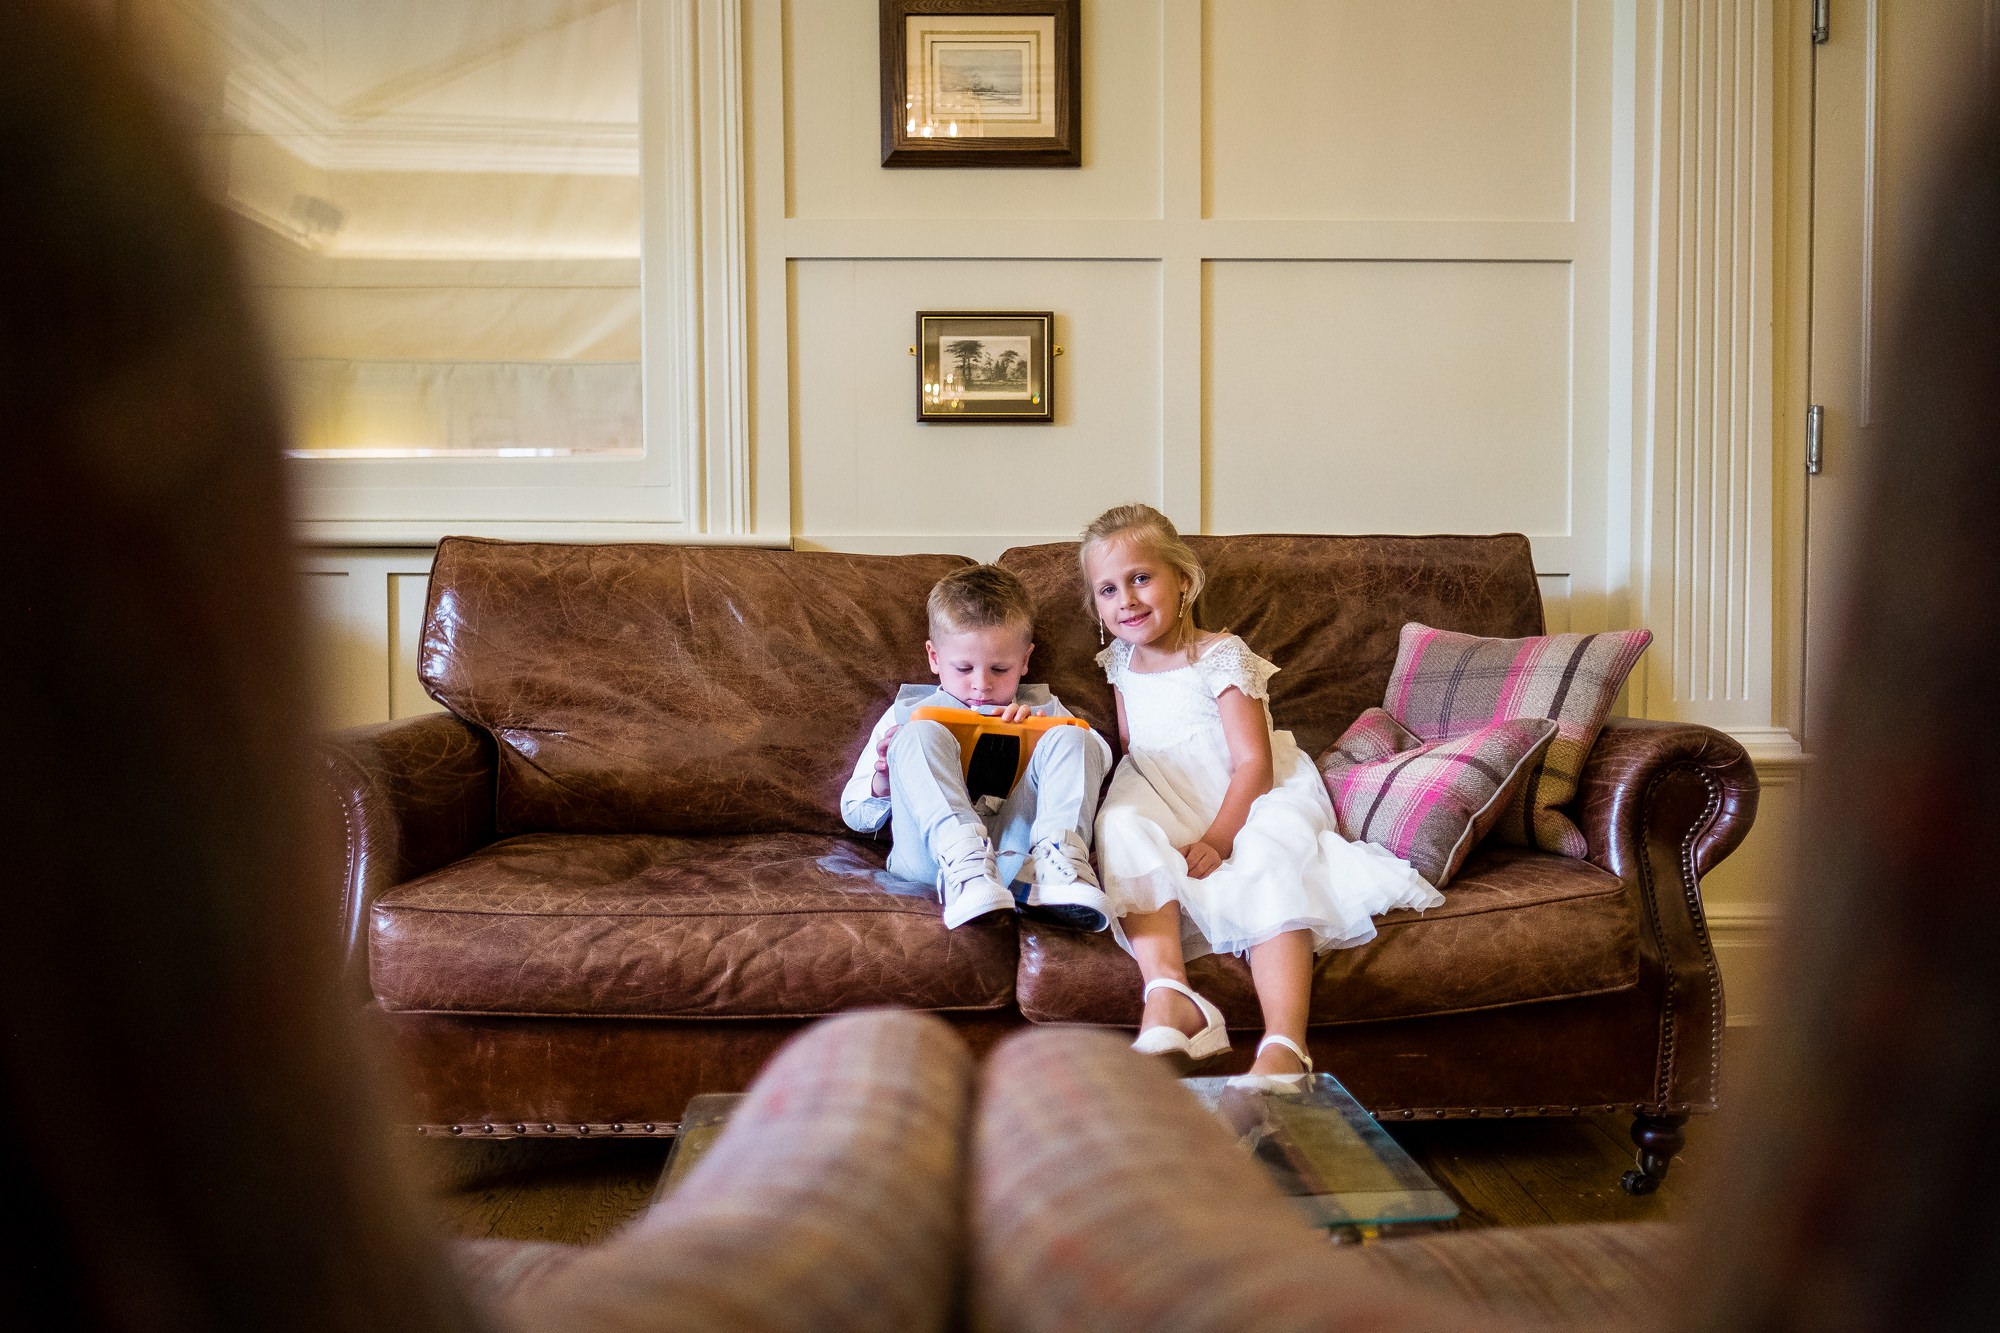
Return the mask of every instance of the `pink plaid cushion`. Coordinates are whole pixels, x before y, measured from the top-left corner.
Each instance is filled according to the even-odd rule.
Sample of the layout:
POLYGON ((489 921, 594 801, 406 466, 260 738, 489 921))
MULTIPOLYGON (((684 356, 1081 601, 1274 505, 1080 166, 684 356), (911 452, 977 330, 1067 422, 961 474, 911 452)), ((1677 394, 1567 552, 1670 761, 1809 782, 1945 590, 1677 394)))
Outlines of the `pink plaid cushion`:
POLYGON ((1627 674, 1651 640, 1650 630, 1555 635, 1516 639, 1482 638, 1409 623, 1402 628, 1398 659, 1385 692, 1384 707, 1399 722, 1424 741, 1452 740, 1499 721, 1541 717, 1557 723, 1557 733, 1501 814, 1493 833, 1498 840, 1581 858, 1589 850, 1579 829, 1558 808, 1574 798, 1580 769, 1627 674))
POLYGON ((1507 805, 1508 798, 1525 783, 1533 763, 1557 735, 1557 723, 1544 717, 1497 722, 1450 741, 1424 742, 1378 707, 1364 712, 1319 763, 1344 837, 1376 844, 1409 861, 1433 886, 1442 887, 1459 869, 1469 852, 1491 829, 1507 805))

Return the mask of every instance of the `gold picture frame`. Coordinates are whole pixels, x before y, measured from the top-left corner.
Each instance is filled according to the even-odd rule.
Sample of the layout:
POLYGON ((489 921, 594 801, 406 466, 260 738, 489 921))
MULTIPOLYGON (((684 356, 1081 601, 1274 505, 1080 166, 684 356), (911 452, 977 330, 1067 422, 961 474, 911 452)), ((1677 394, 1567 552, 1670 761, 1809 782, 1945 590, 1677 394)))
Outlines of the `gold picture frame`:
POLYGON ((1055 342, 1052 312, 994 311, 917 311, 917 422, 939 424, 1047 423, 1053 422, 1055 342))
POLYGON ((1080 167, 1080 0, 880 0, 882 135, 883 167, 1080 167))

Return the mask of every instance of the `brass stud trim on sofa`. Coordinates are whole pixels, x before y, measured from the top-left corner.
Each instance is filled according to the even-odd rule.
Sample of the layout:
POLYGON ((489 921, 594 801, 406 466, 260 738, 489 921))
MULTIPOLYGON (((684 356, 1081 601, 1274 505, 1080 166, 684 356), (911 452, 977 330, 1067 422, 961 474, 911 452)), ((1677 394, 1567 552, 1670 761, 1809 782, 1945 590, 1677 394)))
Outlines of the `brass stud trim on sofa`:
POLYGON ((497 1138, 530 1137, 537 1135, 567 1137, 588 1137, 603 1134, 628 1134, 672 1138, 680 1132, 679 1121, 555 1123, 503 1122, 460 1124, 425 1123, 412 1126, 417 1134, 427 1136, 455 1135, 460 1136, 483 1134, 497 1138))

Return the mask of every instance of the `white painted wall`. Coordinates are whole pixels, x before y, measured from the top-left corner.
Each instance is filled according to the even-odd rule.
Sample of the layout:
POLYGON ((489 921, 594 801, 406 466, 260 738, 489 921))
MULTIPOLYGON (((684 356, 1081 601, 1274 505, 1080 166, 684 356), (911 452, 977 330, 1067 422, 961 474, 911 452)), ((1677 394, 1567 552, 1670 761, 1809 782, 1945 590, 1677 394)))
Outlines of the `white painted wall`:
MULTIPOLYGON (((741 0, 742 116, 747 452, 699 485, 740 484, 738 533, 810 547, 873 551, 954 550, 985 558, 1016 542, 1068 538, 1105 505, 1144 498, 1196 531, 1524 531, 1530 538, 1554 630, 1649 624, 1659 637, 1629 692, 1632 712, 1716 723, 1746 739, 1767 777, 1759 830, 1706 888, 1738 1020, 1760 1009, 1757 959, 1797 822, 1799 755, 1775 703, 1797 673, 1777 654, 1773 585, 1792 575, 1772 536, 1778 235, 1773 158, 1788 131, 1773 80, 1794 21, 1763 0, 1084 0, 1084 166, 1074 170, 889 170, 879 167, 876 5, 867 0, 741 0), (913 312, 957 306, 1055 310, 1057 411, 1052 425, 922 426, 914 421, 913 312)), ((317 547, 312 558, 335 723, 427 709, 413 674, 425 550, 317 547)))

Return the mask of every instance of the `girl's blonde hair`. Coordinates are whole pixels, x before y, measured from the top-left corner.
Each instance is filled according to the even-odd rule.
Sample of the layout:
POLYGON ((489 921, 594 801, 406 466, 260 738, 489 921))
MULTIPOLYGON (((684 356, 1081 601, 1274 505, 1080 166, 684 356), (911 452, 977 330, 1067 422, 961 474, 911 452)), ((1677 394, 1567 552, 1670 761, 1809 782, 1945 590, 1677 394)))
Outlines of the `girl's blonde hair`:
POLYGON ((1113 540, 1128 539, 1146 548, 1181 576, 1187 586, 1176 622, 1174 646, 1183 650, 1192 664, 1197 633, 1194 621, 1194 605, 1205 583, 1205 572, 1198 558, 1165 515, 1144 503, 1132 503, 1108 509, 1084 529, 1080 539, 1079 566, 1084 580, 1083 600, 1086 611, 1100 623, 1087 563, 1093 550, 1113 540))

